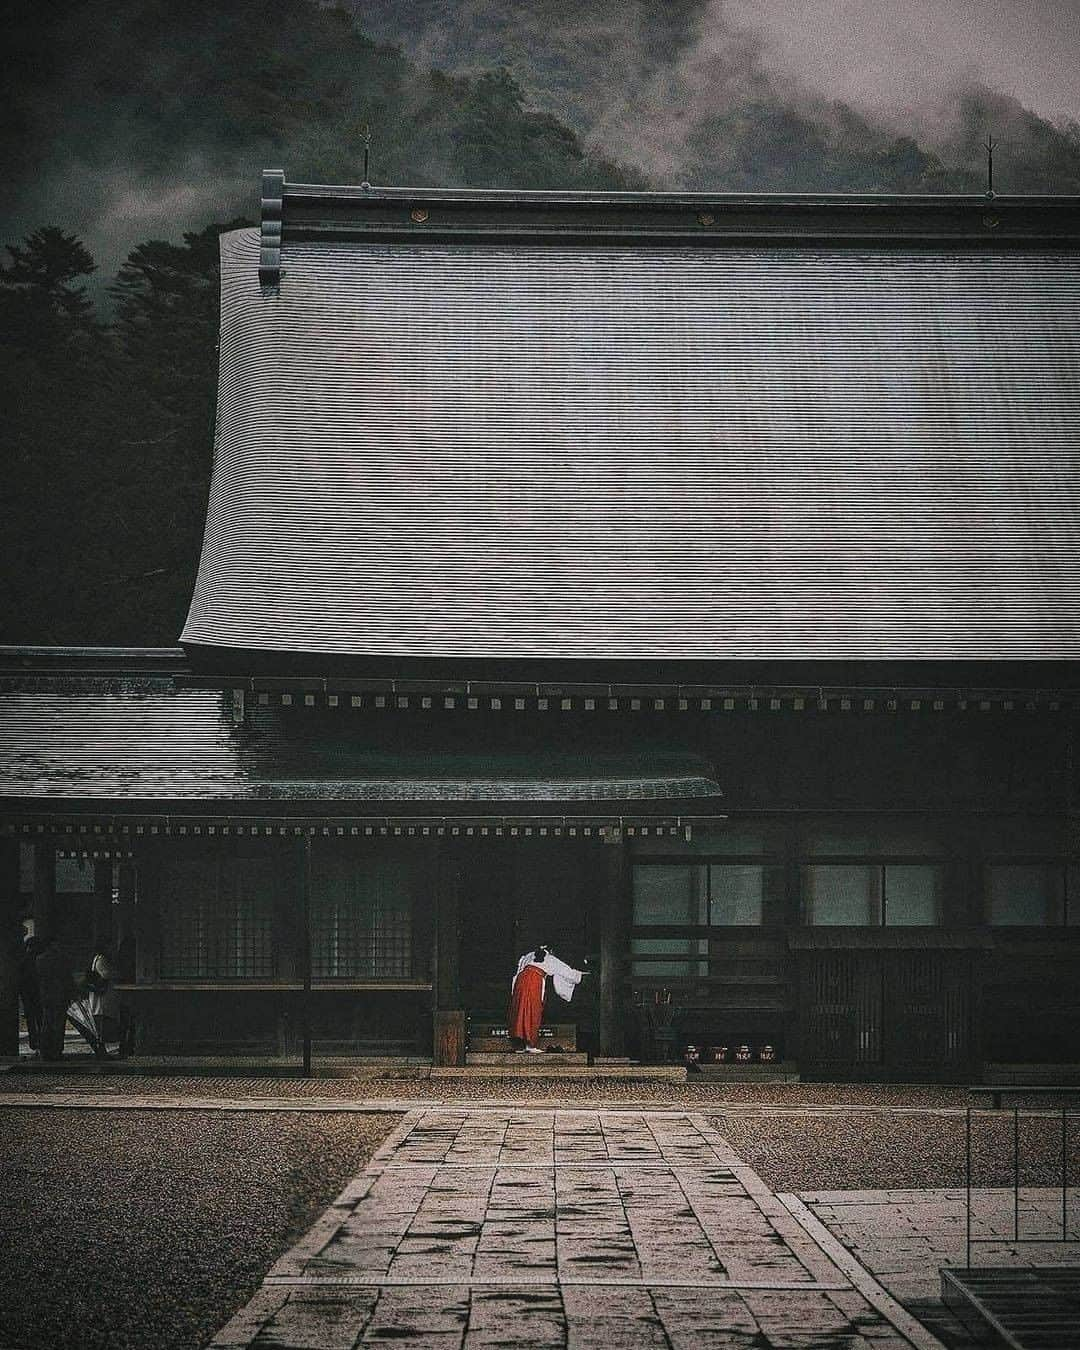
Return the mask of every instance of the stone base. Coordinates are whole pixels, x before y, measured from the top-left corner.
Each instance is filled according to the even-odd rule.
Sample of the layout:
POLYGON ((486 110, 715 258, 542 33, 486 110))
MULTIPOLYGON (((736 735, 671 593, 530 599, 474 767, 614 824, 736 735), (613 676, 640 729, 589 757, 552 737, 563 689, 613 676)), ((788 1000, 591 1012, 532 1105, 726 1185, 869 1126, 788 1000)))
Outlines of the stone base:
POLYGON ((795 1061, 781 1061, 773 1064, 746 1064, 730 1063, 701 1065, 701 1074, 688 1074, 688 1081, 733 1082, 797 1082, 801 1080, 795 1061))
POLYGON ((984 1083, 1012 1086, 1080 1086, 1080 1064, 1072 1063, 1022 1064, 989 1062, 984 1065, 982 1079, 984 1083))

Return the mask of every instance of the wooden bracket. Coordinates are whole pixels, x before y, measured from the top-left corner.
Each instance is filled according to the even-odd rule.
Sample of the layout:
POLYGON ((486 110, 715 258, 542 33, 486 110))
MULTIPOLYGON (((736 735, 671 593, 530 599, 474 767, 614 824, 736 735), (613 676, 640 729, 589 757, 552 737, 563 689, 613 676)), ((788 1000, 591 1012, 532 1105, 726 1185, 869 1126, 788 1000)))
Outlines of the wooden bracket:
POLYGON ((281 262, 282 225, 285 182, 283 169, 263 170, 261 193, 261 228, 259 274, 260 285, 275 294, 280 286, 281 262))

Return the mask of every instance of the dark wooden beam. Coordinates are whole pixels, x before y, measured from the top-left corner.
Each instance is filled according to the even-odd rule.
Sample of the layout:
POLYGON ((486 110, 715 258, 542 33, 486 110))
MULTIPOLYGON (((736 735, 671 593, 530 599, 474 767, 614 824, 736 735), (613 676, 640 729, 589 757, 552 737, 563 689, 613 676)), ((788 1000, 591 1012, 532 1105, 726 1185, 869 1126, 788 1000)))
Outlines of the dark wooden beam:
POLYGON ((19 1054, 19 988, 21 943, 20 906, 20 848, 16 838, 0 838, 0 1055, 13 1056, 19 1054))

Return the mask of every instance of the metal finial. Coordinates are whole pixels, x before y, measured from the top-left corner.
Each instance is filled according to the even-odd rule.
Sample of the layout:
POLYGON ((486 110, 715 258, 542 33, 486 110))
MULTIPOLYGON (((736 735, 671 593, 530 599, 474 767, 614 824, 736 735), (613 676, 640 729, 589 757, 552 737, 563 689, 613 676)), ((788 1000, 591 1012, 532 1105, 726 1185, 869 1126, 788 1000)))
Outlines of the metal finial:
POLYGON ((986 197, 991 198, 995 196, 993 178, 993 153, 994 149, 997 144, 993 138, 992 134, 988 134, 987 140, 983 143, 987 154, 987 182, 986 197))
POLYGON ((369 158, 371 135, 370 126, 368 123, 364 123, 361 129, 361 137, 363 144, 363 185, 367 186, 370 182, 369 177, 369 158))

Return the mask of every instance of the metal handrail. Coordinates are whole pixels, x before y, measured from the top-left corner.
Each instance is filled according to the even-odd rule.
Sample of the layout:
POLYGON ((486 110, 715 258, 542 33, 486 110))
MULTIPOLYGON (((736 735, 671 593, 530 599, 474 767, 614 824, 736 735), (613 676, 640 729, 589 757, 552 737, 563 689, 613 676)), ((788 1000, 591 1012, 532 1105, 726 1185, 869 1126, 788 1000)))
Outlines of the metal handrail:
POLYGON ((1003 1115, 1002 1108, 973 1108, 968 1106, 965 1115, 965 1240, 966 1268, 971 1269, 972 1247, 999 1243, 1010 1240, 1014 1245, 1055 1243, 1072 1244, 1080 1243, 1080 1236, 1070 1237, 1068 1228, 1069 1206, 1068 1163, 1069 1119, 1080 1118, 1080 1109, 1059 1108, 1013 1108, 1012 1139, 1013 1163, 1013 1233, 1011 1239, 999 1237, 972 1237, 972 1122, 975 1115, 1003 1115), (1021 1235, 1019 1217, 1020 1191, 1020 1145, 1019 1126, 1021 1114, 1034 1117, 1060 1120, 1060 1186, 1061 1198, 1061 1237, 1026 1237, 1021 1235))

